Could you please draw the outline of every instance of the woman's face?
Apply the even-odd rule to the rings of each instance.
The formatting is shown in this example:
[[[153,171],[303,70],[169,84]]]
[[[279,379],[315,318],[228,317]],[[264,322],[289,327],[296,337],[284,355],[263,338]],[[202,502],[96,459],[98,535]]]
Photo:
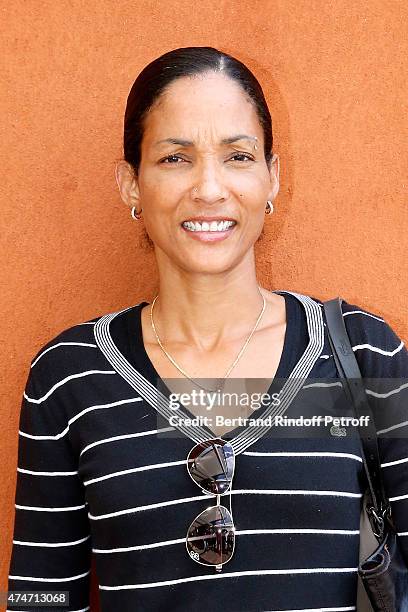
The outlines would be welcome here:
[[[147,115],[141,149],[141,161],[138,175],[132,182],[133,205],[142,212],[146,229],[154,244],[158,262],[167,258],[185,271],[214,273],[231,269],[249,254],[263,227],[266,202],[275,198],[278,188],[278,178],[275,164],[269,171],[264,155],[263,132],[253,105],[246,94],[236,82],[220,74],[210,73],[191,77],[182,77],[173,82]],[[219,231],[207,231],[215,228],[209,224],[216,219],[217,229],[222,221],[234,221],[233,225]],[[202,225],[205,217],[210,227]]]

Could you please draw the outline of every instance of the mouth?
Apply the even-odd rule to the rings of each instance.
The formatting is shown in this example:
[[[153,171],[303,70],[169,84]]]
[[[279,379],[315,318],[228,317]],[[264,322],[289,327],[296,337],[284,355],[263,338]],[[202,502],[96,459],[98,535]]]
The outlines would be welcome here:
[[[223,218],[212,219],[208,218],[208,220],[197,220],[199,219],[189,220],[185,221],[181,224],[183,228],[189,231],[206,232],[221,232],[226,230],[236,225],[236,221],[228,218],[222,219]]]
[[[181,223],[181,228],[193,238],[207,242],[212,242],[224,239],[232,233],[237,223],[235,220],[226,218],[214,218],[212,219],[208,218],[205,221],[196,219],[192,220],[187,220]]]

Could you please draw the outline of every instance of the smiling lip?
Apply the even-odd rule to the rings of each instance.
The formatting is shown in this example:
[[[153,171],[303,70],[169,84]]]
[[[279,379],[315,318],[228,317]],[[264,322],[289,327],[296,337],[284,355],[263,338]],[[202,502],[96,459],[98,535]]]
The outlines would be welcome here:
[[[216,242],[224,240],[230,236],[233,232],[237,226],[236,221],[235,224],[223,231],[191,231],[183,227],[182,223],[180,228],[193,239],[203,242]],[[223,218],[219,217],[196,217],[190,221],[197,221],[201,220],[210,221],[218,221],[225,220],[234,221],[236,220],[227,217]]]

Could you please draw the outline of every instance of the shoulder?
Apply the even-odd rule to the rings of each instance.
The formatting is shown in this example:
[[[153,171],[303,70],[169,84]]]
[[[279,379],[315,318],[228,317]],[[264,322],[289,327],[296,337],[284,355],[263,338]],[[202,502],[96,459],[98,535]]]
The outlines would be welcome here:
[[[388,346],[393,344],[398,337],[396,332],[385,318],[378,312],[361,306],[341,297],[341,308],[346,329],[351,339],[358,341],[361,343],[372,340],[382,342]],[[326,322],[323,305],[325,301],[315,296],[302,294],[302,296],[310,299],[320,307],[322,311],[324,321]],[[405,343],[400,339],[398,339],[398,345]]]
[[[48,431],[49,423],[53,423],[52,428],[63,431],[72,413],[73,383],[77,383],[87,371],[105,368],[98,353],[93,334],[93,325],[100,317],[95,318],[76,324],[61,330],[38,348],[31,360],[23,394],[21,417],[22,430],[29,433],[35,425],[40,431]]]
[[[73,352],[68,347],[95,347],[94,329],[95,323],[104,315],[100,315],[91,319],[74,324],[61,330],[51,337],[38,348],[31,360],[31,368],[35,366],[48,355],[53,357],[66,355],[67,356]]]
[[[345,325],[352,347],[361,370],[365,376],[408,376],[408,354],[405,342],[389,322],[378,311],[365,308],[342,297],[341,307]],[[324,321],[326,320],[324,315],[323,300],[312,296],[308,296],[322,308]]]
[[[38,348],[31,360],[28,370],[23,396],[24,414],[32,415],[34,408],[41,404],[41,413],[43,419],[52,419],[56,427],[56,418],[61,428],[65,427],[67,422],[83,407],[93,402],[98,389],[110,388],[112,378],[116,378],[117,373],[97,344],[94,332],[95,326],[104,316],[122,312],[118,310],[96,316],[61,329]]]
[[[101,372],[112,369],[95,341],[95,325],[105,316],[122,312],[118,310],[98,315],[90,319],[85,320],[64,328],[51,337],[37,349],[30,362],[30,372],[29,379],[30,383],[40,389],[46,389],[55,384],[59,384],[64,380],[81,377],[92,371]]]
[[[72,357],[73,353],[78,352],[73,349],[73,347],[98,349],[98,347],[95,341],[95,327],[102,319],[111,317],[134,308],[134,304],[122,309],[107,312],[64,328],[51,337],[39,347],[31,360],[31,368],[47,355]],[[79,351],[83,354],[87,351]]]

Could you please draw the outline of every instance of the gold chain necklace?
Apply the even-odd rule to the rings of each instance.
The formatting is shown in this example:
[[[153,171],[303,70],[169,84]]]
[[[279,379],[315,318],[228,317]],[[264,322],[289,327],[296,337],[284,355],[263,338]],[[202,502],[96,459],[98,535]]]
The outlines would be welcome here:
[[[178,370],[183,375],[202,389],[208,391],[215,391],[215,389],[208,389],[199,384],[196,380],[192,378],[180,367],[166,350],[161,342],[156,330],[153,319],[153,308],[158,296],[158,293],[154,299],[151,306],[150,313],[151,325],[157,341],[162,351],[171,362]],[[243,354],[263,315],[266,307],[266,299],[260,291],[263,301],[263,305],[260,313],[254,326],[235,360],[227,371],[223,378],[224,378],[223,382],[221,386],[223,388],[226,380],[233,369]],[[259,285],[258,288],[260,290]]]

